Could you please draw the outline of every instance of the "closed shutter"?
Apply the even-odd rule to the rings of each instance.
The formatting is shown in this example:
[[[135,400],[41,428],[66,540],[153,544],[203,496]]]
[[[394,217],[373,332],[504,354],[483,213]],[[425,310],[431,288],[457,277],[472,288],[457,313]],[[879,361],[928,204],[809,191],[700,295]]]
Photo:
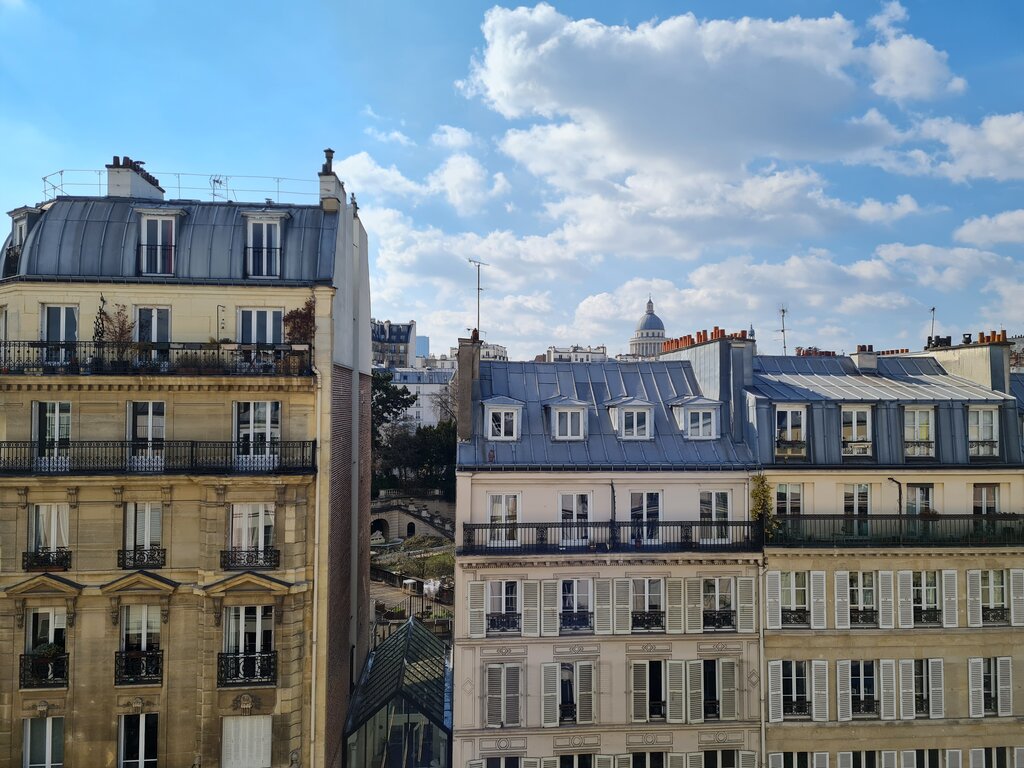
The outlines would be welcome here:
[[[631,768],[632,764],[632,757],[629,753],[624,755],[615,755],[615,768]]]
[[[905,750],[900,753],[901,768],[916,768],[916,752],[913,750]]]
[[[521,758],[521,768],[541,768],[541,760],[537,758]],[[557,768],[557,765],[554,767]]]
[[[719,666],[720,689],[719,693],[720,701],[720,720],[734,720],[738,717],[737,684],[737,661],[733,659],[720,659]]]
[[[610,579],[594,579],[594,603],[595,609],[594,622],[595,634],[602,635],[611,634],[613,630],[612,617],[612,587]]]
[[[898,624],[900,628],[913,628],[914,624],[913,599],[913,571],[902,570],[897,572],[898,614]]]
[[[703,723],[703,692],[704,688],[703,677],[703,663],[699,660],[691,660],[686,662],[687,676],[687,719],[690,724]]]
[[[667,693],[666,720],[670,723],[685,723],[686,707],[686,671],[685,662],[681,660],[670,660],[666,661]]]
[[[630,663],[630,674],[632,710],[631,721],[636,722],[647,722],[649,717],[648,692],[648,683],[649,677],[648,664],[647,660],[635,660]]]
[[[812,721],[824,722],[828,720],[828,663],[823,660],[813,660],[811,664],[812,702]]]
[[[671,634],[680,634],[684,632],[683,591],[683,580],[679,578],[669,578],[665,580],[666,590],[666,633]]]
[[[540,759],[540,768],[559,768],[559,757],[545,757]]]
[[[597,755],[594,759],[595,768],[613,768],[613,756],[605,755]]]
[[[702,584],[701,578],[687,578],[685,582],[685,629],[687,633],[701,633],[703,629]]]
[[[812,764],[813,768],[829,768],[829,752],[814,752],[812,758]]]
[[[997,675],[998,679],[997,684],[997,713],[999,717],[1011,716],[1013,713],[1012,700],[1012,657],[998,657],[996,661]]]
[[[1024,569],[1010,569],[1009,574],[1010,616],[1011,626],[1024,626]]]
[[[576,663],[577,709],[577,715],[576,722],[580,724],[592,724],[595,720],[594,706],[596,686],[595,663],[591,661],[582,661]]]
[[[737,632],[742,633],[753,633],[755,629],[755,586],[753,578],[744,577],[736,579],[737,591]]]
[[[687,754],[687,768],[703,768],[704,762],[704,753],[700,752],[691,752]]]
[[[686,768],[686,753],[670,753],[667,757],[667,768]]]
[[[523,636],[530,637],[538,637],[540,633],[540,583],[535,580],[522,581],[522,620],[521,627]]]
[[[957,583],[957,571],[953,570],[942,570],[942,624],[944,628],[954,628],[958,626],[958,606]]]
[[[898,668],[899,680],[900,718],[904,720],[910,720],[915,719],[914,661],[913,659],[900,659]]]
[[[853,752],[837,752],[837,760],[838,768],[853,768]]]
[[[784,768],[784,757],[783,753],[770,753],[768,756],[768,768]]]
[[[961,750],[947,749],[945,752],[946,764],[945,768],[961,768]]]
[[[851,660],[841,660],[836,662],[837,710],[837,719],[840,721],[848,721],[852,719]]]
[[[983,625],[982,615],[981,594],[981,575],[979,570],[967,570],[967,600],[968,622],[968,627],[979,627]]]
[[[969,750],[969,768],[986,768],[985,763],[985,749],[981,748],[974,748]]]
[[[1014,768],[1024,768],[1024,747],[1018,747],[1014,749]]]
[[[485,674],[486,681],[485,702],[485,726],[490,727],[501,727],[503,716],[503,665],[488,665]]]
[[[484,768],[485,764],[485,760],[476,759],[478,760],[468,760],[466,763],[466,768]]]
[[[557,636],[559,632],[560,583],[556,580],[546,580],[541,583],[541,620],[540,635],[545,636]]]
[[[560,663],[546,663],[541,665],[541,688],[542,700],[541,723],[542,727],[557,727],[559,723],[559,696],[561,668]]]
[[[826,584],[826,575],[824,571],[811,571],[809,580],[810,588],[810,620],[812,629],[826,629],[826,604],[825,600]]]
[[[522,674],[522,667],[517,664],[505,664],[504,713],[504,726],[518,726],[522,724],[521,719]]]
[[[892,629],[894,617],[894,584],[892,571],[878,571],[879,599],[879,612],[878,616],[879,628],[884,629]]]
[[[614,634],[629,634],[631,630],[631,579],[615,579],[613,583],[614,589],[614,601],[613,605],[614,621]]]
[[[756,752],[741,750],[739,753],[739,760],[738,762],[739,768],[757,768],[757,759]],[[827,768],[827,765],[823,767]]]
[[[467,588],[468,620],[468,637],[473,638],[482,638],[486,636],[486,583],[482,581],[469,581]]]
[[[979,658],[968,658],[969,709],[969,717],[974,718],[980,718],[984,717],[983,681],[984,672],[983,665],[983,659]]]
[[[893,750],[883,750],[881,753],[881,768],[897,768],[897,752]]]
[[[766,608],[765,619],[766,628],[772,630],[781,628],[781,574],[777,571],[767,571],[765,578],[765,604]]]
[[[768,719],[771,724],[783,721],[782,661],[774,660],[767,663],[768,685]]]
[[[232,716],[222,718],[222,746],[221,765],[225,768],[271,768],[272,728],[272,715],[250,715],[248,716]]]
[[[944,664],[941,658],[928,659],[929,697],[929,718],[934,719],[944,718]]]
[[[850,629],[849,579],[849,573],[846,571],[836,571],[834,575],[835,607],[835,629]]]
[[[884,659],[879,662],[880,702],[880,719],[885,720],[895,720],[897,716],[896,706],[897,694],[897,684],[896,661],[892,659]]]

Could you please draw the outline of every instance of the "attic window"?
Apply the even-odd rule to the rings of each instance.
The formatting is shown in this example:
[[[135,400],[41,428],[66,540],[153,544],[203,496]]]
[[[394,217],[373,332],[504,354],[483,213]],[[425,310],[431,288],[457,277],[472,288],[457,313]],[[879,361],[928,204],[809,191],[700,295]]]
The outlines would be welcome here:
[[[676,408],[677,423],[687,438],[692,440],[713,439],[718,436],[718,408],[704,407],[698,408]]]
[[[242,213],[247,222],[246,259],[246,276],[256,278],[281,278],[282,234],[282,221],[289,217],[286,211],[261,211]]]
[[[621,408],[621,439],[648,439],[651,435],[651,410],[647,408]]]
[[[141,222],[140,249],[140,272],[144,275],[174,275],[176,235],[176,218],[172,216],[161,216],[143,215]]]
[[[553,421],[552,434],[556,440],[582,440],[584,436],[585,412],[583,408],[554,408],[552,414]]]
[[[488,407],[486,413],[487,435],[490,440],[517,440],[519,429],[519,409],[512,407]]]

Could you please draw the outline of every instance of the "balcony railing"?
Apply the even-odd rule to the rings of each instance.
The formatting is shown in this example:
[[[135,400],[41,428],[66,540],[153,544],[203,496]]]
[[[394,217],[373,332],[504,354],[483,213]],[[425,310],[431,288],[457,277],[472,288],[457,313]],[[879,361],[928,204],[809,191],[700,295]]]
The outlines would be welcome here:
[[[997,458],[999,455],[999,445],[998,440],[968,440],[969,457],[973,459],[982,458]]]
[[[921,625],[926,626],[932,625],[937,626],[941,623],[942,610],[937,607],[928,607],[914,606],[913,610],[914,622],[915,626]]]
[[[720,700],[711,700],[705,699],[703,703],[704,719],[707,720],[716,720],[720,719],[721,713]]]
[[[809,609],[805,608],[790,609],[784,608],[781,611],[781,623],[783,627],[808,627],[810,623]]]
[[[138,243],[139,264],[138,268],[141,275],[174,276],[175,247],[174,243],[162,244],[154,244]]]
[[[72,561],[72,551],[67,547],[41,548],[36,550],[23,552],[22,565],[24,571],[66,571],[70,569]]]
[[[811,716],[811,703],[806,699],[783,699],[783,713],[784,717],[796,718],[807,717]]]
[[[141,474],[306,474],[316,471],[315,441],[277,441],[265,443],[248,442],[168,441],[142,443],[130,441],[63,441],[55,442],[19,441],[0,441],[0,475]]]
[[[869,716],[878,716],[878,701],[874,698],[866,698],[862,699],[855,696],[852,699],[852,712],[854,715]]]
[[[276,278],[281,276],[281,247],[255,246],[246,246],[246,271],[248,277],[269,278]]]
[[[459,554],[533,554],[579,552],[643,552],[732,551],[747,552],[758,551],[762,544],[762,527],[759,521],[736,521],[704,522],[696,521],[646,522],[640,525],[624,521],[587,523],[585,540],[579,537],[581,525],[573,523],[571,533],[566,536],[563,523],[463,523],[463,544]]]
[[[521,630],[521,615],[518,613],[488,613],[486,617],[488,634],[506,634],[519,633]]]
[[[878,610],[867,608],[850,608],[850,624],[851,628],[869,628],[878,626]]]
[[[234,548],[220,552],[220,565],[222,570],[273,569],[280,568],[280,550],[275,548]]]
[[[161,685],[163,677],[163,650],[136,650],[115,652],[115,685]]]
[[[0,374],[127,375],[282,376],[311,376],[312,372],[309,345],[166,342],[132,342],[125,344],[110,342],[80,342],[0,341]]]
[[[920,715],[928,715],[930,712],[930,708],[929,699],[925,696],[919,695],[915,695],[915,714]]]
[[[235,652],[219,653],[217,671],[218,687],[243,687],[277,685],[277,651],[268,652]]]
[[[575,722],[577,714],[577,708],[575,703],[569,702],[571,703],[563,703],[559,705],[559,722]]]
[[[68,653],[63,653],[52,655],[37,655],[31,654],[21,654],[19,676],[21,689],[38,688],[68,688]]]
[[[909,458],[934,458],[934,441],[930,440],[904,440],[904,447],[905,456]]]
[[[1010,618],[1008,609],[1003,606],[983,606],[981,611],[982,615],[982,620],[984,624],[1007,624]]]
[[[118,569],[156,569],[164,567],[166,563],[166,548],[150,548],[148,549],[141,549],[119,550],[117,558]]]
[[[652,720],[663,720],[666,716],[666,702],[663,700],[653,700],[649,702],[649,718]]]
[[[736,631],[736,611],[732,610],[703,610],[703,622],[702,626],[705,631]]]
[[[775,446],[775,454],[776,458],[795,458],[802,459],[807,457],[807,443],[803,440],[785,440],[777,439]]]
[[[665,630],[665,616],[664,611],[656,610],[650,610],[646,611],[631,611],[631,627],[633,631],[662,632]]]
[[[593,632],[593,613],[588,611],[578,611],[574,612],[560,612],[560,631],[563,633],[572,633],[576,632],[585,633]]]
[[[841,548],[908,546],[922,547],[982,546],[1024,546],[1024,516],[1003,514],[991,515],[966,515],[942,514],[931,516],[897,515],[814,515],[779,517],[779,525],[767,537],[766,546]]]
[[[994,695],[989,693],[983,693],[983,709],[986,714],[995,714],[997,711],[996,699]]]
[[[842,455],[845,457],[870,457],[872,454],[872,444],[870,441],[842,440]]]

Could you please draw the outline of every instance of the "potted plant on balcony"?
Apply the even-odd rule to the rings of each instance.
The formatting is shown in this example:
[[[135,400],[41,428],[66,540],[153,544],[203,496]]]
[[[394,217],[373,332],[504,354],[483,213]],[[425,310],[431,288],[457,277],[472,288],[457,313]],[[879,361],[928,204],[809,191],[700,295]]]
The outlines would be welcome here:
[[[115,307],[115,313],[111,315],[105,315],[104,339],[110,345],[114,358],[111,364],[113,369],[118,372],[127,372],[130,366],[129,356],[137,346],[134,339],[135,323],[131,319],[126,305],[117,303]]]
[[[765,538],[769,539],[782,528],[782,522],[775,513],[773,501],[773,494],[769,481],[763,472],[759,471],[751,479],[751,499],[750,514],[753,521],[762,521]]]
[[[32,649],[32,655],[40,658],[51,659],[64,654],[65,650],[63,646],[56,643],[48,642],[39,645]]]
[[[283,320],[286,341],[292,346],[284,360],[284,372],[293,375],[302,373],[305,358],[312,353],[310,349],[316,332],[315,303],[313,297],[309,297],[302,307],[291,310],[284,315]]]

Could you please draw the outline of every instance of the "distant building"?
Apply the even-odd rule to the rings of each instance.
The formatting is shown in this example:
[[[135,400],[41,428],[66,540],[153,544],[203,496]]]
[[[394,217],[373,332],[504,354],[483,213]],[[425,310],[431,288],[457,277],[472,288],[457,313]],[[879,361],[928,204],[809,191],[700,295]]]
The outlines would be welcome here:
[[[580,362],[589,363],[606,362],[608,359],[606,346],[602,345],[593,347],[574,345],[570,347],[561,347],[549,346],[542,359],[548,363],[557,362]]]
[[[391,321],[371,319],[372,364],[389,368],[406,367],[412,367],[415,361],[417,344],[416,333],[416,323],[412,319],[407,323],[392,323]]]
[[[430,338],[427,336],[416,336],[415,353],[416,357],[428,357],[430,353]]]
[[[456,359],[443,354],[439,357],[432,355],[425,356],[417,356],[415,363],[416,368],[436,370],[455,370],[457,363]]]
[[[665,327],[661,319],[655,314],[653,301],[649,299],[646,306],[646,313],[640,318],[633,336],[629,343],[629,356],[634,359],[654,359],[662,352],[662,345],[665,340]]]
[[[493,344],[485,342],[481,342],[481,360],[490,361],[508,361],[508,355],[507,350],[504,346],[497,344]],[[449,353],[449,358],[456,359],[458,354],[458,347],[451,347]]]
[[[440,421],[434,402],[434,395],[440,394],[449,384],[454,374],[454,369],[397,368],[391,369],[393,385],[406,387],[417,396],[416,402],[399,417],[414,426],[434,426]]]

